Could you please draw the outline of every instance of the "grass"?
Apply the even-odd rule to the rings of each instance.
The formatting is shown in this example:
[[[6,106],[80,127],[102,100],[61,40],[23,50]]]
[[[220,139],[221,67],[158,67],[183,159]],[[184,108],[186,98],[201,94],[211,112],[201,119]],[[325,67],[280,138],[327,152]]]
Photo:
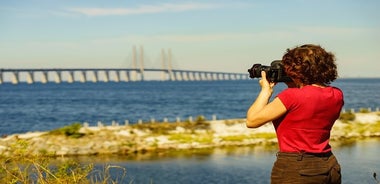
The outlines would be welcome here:
[[[176,141],[180,143],[192,143],[197,142],[203,144],[208,144],[213,143],[213,135],[208,134],[206,135],[188,134],[173,134],[169,135],[169,140]]]
[[[171,131],[175,131],[178,127],[180,127],[184,129],[193,133],[197,130],[209,130],[210,128],[210,123],[203,117],[205,116],[198,116],[195,120],[194,122],[187,121],[183,122],[175,122],[177,123],[169,122],[160,122],[162,123],[154,122],[135,124],[131,125],[132,128],[135,128],[141,130],[149,130],[152,134],[157,135],[166,135],[170,134]]]
[[[260,138],[267,139],[271,139],[276,138],[276,134],[274,133],[257,133],[255,134],[243,135],[238,135],[224,136],[220,138],[224,141],[243,141],[247,139],[256,139]]]
[[[340,119],[341,121],[346,123],[350,121],[354,121],[356,117],[354,113],[350,112],[344,112],[346,113],[341,113],[339,117],[339,121]]]
[[[76,122],[70,125],[66,126],[50,131],[49,134],[54,135],[64,135],[73,138],[79,138],[85,135],[85,134],[79,132],[79,131],[82,126],[81,124]]]
[[[375,133],[379,133],[380,131],[380,122],[377,122],[375,123],[368,124],[364,123],[355,123],[347,125],[346,129],[347,133],[352,132],[356,132],[361,135],[365,134],[367,131],[370,134]]]
[[[81,164],[73,160],[69,160],[62,163],[53,163],[51,155],[33,155],[27,154],[28,144],[25,140],[20,140],[10,146],[13,154],[7,156],[5,155],[0,155],[0,183],[9,184],[29,184],[33,183],[48,184],[62,184],[73,183],[77,184],[102,183],[118,183],[122,181],[126,174],[125,168],[114,166],[105,166],[104,170],[101,171],[95,170],[93,164]],[[121,174],[116,178],[112,178],[110,174],[110,169],[117,169],[121,171]]]

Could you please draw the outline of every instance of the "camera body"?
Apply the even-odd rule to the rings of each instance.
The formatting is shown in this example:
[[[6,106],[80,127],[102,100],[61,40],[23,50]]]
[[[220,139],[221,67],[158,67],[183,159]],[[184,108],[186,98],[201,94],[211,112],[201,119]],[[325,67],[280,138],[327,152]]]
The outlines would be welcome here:
[[[248,70],[250,78],[258,78],[262,77],[261,75],[261,71],[265,71],[267,75],[267,80],[271,82],[290,82],[293,80],[285,74],[281,61],[282,60],[274,60],[271,64],[271,66],[266,66],[259,64],[255,64],[249,69]]]

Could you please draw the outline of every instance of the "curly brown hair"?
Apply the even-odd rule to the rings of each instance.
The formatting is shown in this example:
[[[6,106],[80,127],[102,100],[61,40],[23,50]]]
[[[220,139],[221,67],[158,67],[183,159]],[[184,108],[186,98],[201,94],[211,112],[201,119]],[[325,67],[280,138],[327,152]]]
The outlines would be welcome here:
[[[313,84],[317,84],[328,85],[338,77],[337,71],[337,67],[335,63],[335,56],[330,52],[325,51],[325,49],[318,45],[306,44],[307,45],[298,46],[292,49],[287,49],[287,51],[282,58],[282,62],[284,66],[285,73],[297,84],[308,85]]]

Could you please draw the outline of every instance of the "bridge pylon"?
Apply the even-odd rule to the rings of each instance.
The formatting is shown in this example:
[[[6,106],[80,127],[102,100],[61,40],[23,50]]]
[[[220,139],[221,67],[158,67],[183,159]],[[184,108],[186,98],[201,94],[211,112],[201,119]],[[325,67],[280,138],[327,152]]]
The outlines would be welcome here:
[[[132,76],[131,81],[137,81],[138,79],[138,73],[140,76],[140,80],[143,81],[144,81],[144,50],[142,46],[140,46],[139,53],[138,52],[136,46],[133,46],[132,51],[132,69],[134,69]]]
[[[171,49],[169,48],[166,55],[164,48],[163,50],[162,48],[161,56],[162,54],[162,67],[163,71],[162,76],[162,80],[166,80],[175,81],[176,79],[175,73],[173,72],[172,63],[172,56]],[[167,79],[166,77],[167,74]]]

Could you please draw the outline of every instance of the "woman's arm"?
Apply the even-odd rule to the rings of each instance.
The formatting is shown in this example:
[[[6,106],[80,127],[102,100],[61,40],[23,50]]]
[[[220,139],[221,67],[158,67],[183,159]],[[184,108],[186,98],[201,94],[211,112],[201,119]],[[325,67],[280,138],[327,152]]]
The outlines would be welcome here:
[[[262,72],[262,77],[260,81],[259,81],[261,88],[261,90],[258,96],[255,101],[250,107],[247,112],[247,117],[246,126],[249,128],[256,128],[261,126],[266,123],[276,119],[280,117],[282,115],[286,113],[286,108],[283,104],[280,99],[276,98],[272,101],[273,102],[268,103],[271,96],[273,92],[273,88],[276,84],[272,82],[268,82],[266,78],[266,74],[263,70]]]

